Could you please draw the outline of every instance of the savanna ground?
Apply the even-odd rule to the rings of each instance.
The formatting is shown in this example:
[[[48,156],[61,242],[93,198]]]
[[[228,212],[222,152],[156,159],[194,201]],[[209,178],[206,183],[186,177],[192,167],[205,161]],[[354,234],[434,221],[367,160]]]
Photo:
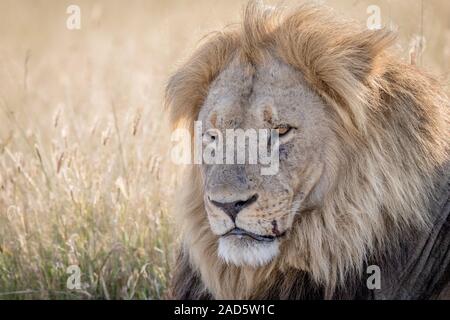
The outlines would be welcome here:
[[[204,34],[238,20],[245,1],[172,0],[162,1],[106,0],[102,1],[0,0],[0,299],[154,299],[163,298],[167,288],[176,245],[177,233],[171,216],[173,199],[176,195],[178,169],[169,162],[170,130],[162,108],[163,87],[168,77],[182,58],[189,54]],[[450,3],[446,0],[425,0],[422,8],[420,0],[381,0],[377,1],[331,0],[325,2],[346,16],[366,23],[368,5],[375,4],[381,8],[382,23],[399,27],[400,52],[407,59],[414,39],[423,34],[426,39],[425,51],[418,62],[440,77],[448,88],[450,76]],[[73,3],[81,7],[81,30],[66,29],[67,7]],[[70,266],[80,267],[81,289],[67,287],[68,277],[77,274]],[[294,5],[297,1],[285,1],[284,5]]]

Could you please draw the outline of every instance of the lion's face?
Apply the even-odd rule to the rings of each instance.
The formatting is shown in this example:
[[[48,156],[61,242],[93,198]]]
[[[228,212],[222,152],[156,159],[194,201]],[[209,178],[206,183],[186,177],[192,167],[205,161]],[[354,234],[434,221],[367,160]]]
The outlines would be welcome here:
[[[277,173],[270,175],[261,175],[261,164],[249,164],[246,157],[246,164],[204,164],[201,168],[204,186],[204,202],[212,232],[219,236],[219,255],[228,262],[238,265],[260,266],[266,264],[277,256],[282,241],[289,241],[289,231],[299,211],[315,206],[322,197],[330,184],[326,159],[334,140],[334,135],[330,127],[327,110],[321,99],[307,87],[300,73],[281,61],[269,56],[262,64],[251,66],[236,58],[223,70],[212,84],[198,117],[203,127],[204,141],[214,140],[216,129],[226,137],[226,129],[277,129],[279,134],[279,164]]]

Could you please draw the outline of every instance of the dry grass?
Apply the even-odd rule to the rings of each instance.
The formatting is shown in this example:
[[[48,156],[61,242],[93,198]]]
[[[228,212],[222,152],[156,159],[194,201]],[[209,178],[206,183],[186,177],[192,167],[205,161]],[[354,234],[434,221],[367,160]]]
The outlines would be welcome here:
[[[171,205],[176,185],[176,169],[167,161],[171,136],[162,109],[162,90],[168,75],[182,57],[187,55],[204,33],[238,20],[244,1],[129,1],[99,1],[1,0],[0,5],[0,167],[0,299],[59,298],[156,299],[164,296],[175,251],[176,233],[170,217]],[[425,5],[423,33],[427,39],[425,53],[420,61],[445,80],[449,80],[450,46],[450,6],[447,0],[428,0]],[[384,23],[394,22],[399,27],[402,50],[407,58],[411,40],[420,33],[420,0],[376,1],[337,0],[327,2],[345,15],[365,21],[367,4],[377,4],[381,6]],[[66,8],[69,4],[79,4],[82,11],[82,30],[70,31],[65,28]],[[68,265],[79,265],[83,290],[67,290]]]

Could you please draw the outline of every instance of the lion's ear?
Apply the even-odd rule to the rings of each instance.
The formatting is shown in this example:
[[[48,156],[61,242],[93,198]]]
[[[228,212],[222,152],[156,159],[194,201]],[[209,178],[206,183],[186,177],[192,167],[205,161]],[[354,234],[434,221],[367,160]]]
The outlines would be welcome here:
[[[337,111],[345,123],[356,128],[360,128],[364,126],[366,110],[361,106],[361,102],[365,100],[369,81],[378,73],[382,72],[383,53],[385,49],[392,45],[396,37],[394,33],[386,29],[355,31],[352,25],[340,22],[335,20],[333,14],[325,11],[318,11],[314,8],[300,11],[286,20],[277,37],[277,42],[279,46],[279,54],[300,70],[312,87],[319,91],[326,100],[334,102],[337,107]]]
[[[357,81],[365,82],[372,75],[376,75],[383,70],[379,69],[382,57],[385,50],[391,46],[392,46],[396,39],[396,34],[388,29],[382,29],[380,30],[365,30],[354,35],[350,35],[347,41],[337,48],[337,50],[342,50],[342,54],[337,56],[337,62],[341,63],[343,67],[347,69]]]
[[[231,32],[226,33],[215,33],[206,38],[204,43],[196,50],[189,60],[182,65],[170,78],[165,91],[165,105],[170,113],[170,121],[174,127],[178,126],[182,123],[190,128],[197,117],[201,106],[207,94],[208,90],[210,84],[229,60],[230,56],[237,46],[237,36]]]
[[[319,80],[322,83],[324,91],[330,99],[336,102],[338,112],[347,124],[355,127],[358,129],[364,129],[366,120],[366,114],[373,105],[366,102],[371,99],[370,95],[377,80],[384,72],[386,59],[385,50],[395,42],[396,36],[394,33],[388,30],[366,30],[357,34],[351,35],[346,39],[342,39],[331,51],[325,52],[323,56],[315,62],[314,67]]]

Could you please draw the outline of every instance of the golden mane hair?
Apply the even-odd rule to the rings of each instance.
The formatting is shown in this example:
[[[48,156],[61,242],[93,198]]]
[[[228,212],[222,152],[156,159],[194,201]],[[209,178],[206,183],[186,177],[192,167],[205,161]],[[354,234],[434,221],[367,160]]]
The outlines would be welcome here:
[[[245,9],[242,25],[230,26],[222,32],[211,34],[187,62],[180,67],[170,79],[166,92],[166,102],[174,126],[185,125],[191,128],[198,115],[211,83],[232,58],[238,56],[257,65],[267,53],[273,54],[302,74],[309,85],[329,107],[329,112],[339,143],[335,148],[334,171],[336,183],[316,212],[303,212],[294,223],[277,259],[266,266],[257,268],[237,267],[221,261],[217,254],[217,238],[210,230],[203,203],[203,185],[198,169],[194,165],[189,169],[183,184],[183,195],[178,205],[177,213],[182,229],[182,250],[175,272],[172,293],[174,297],[253,298],[265,298],[273,296],[269,291],[277,288],[276,298],[298,297],[290,292],[295,284],[300,290],[299,279],[307,279],[323,288],[323,297],[332,298],[339,287],[344,285],[349,278],[359,278],[364,271],[363,266],[368,260],[390,262],[406,242],[418,232],[427,232],[434,222],[434,217],[429,214],[429,206],[435,194],[439,170],[449,160],[449,101],[439,83],[416,67],[399,60],[390,48],[395,41],[395,35],[389,30],[365,30],[355,23],[338,19],[332,11],[321,6],[303,5],[289,12],[251,2]],[[195,286],[191,284],[194,278],[200,282]]]

